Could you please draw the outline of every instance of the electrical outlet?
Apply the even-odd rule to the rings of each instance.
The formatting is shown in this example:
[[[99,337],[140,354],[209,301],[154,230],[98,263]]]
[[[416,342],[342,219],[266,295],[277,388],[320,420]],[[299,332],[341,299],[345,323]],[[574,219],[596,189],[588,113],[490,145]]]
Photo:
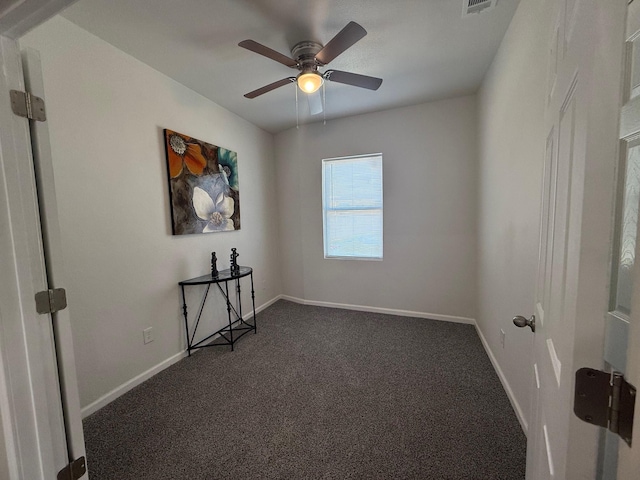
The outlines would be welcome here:
[[[500,331],[500,335],[501,345],[503,349],[505,346],[505,335],[506,337],[505,331],[501,329]]]
[[[152,327],[149,327],[143,330],[143,334],[144,344],[147,344],[153,341],[154,339],[153,331]]]

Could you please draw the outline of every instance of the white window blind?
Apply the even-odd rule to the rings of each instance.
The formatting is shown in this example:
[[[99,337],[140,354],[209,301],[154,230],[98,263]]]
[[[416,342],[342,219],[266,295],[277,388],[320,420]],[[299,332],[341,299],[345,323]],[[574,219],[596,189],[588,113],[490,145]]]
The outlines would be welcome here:
[[[383,193],[382,170],[382,154],[372,154],[363,156],[323,159],[323,205],[324,251],[325,258],[383,259]]]

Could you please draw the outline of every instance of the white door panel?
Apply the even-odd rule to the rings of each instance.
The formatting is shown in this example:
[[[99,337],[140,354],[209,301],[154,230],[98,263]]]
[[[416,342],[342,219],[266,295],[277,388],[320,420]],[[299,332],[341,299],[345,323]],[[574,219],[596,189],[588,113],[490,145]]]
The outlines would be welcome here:
[[[571,199],[574,161],[575,117],[575,96],[578,84],[576,76],[572,76],[568,88],[561,71],[556,81],[555,90],[550,106],[560,105],[556,121],[549,129],[543,190],[547,197],[543,201],[543,217],[541,231],[546,233],[547,241],[541,247],[538,283],[539,287],[537,309],[542,320],[536,322],[535,355],[540,386],[537,409],[539,421],[532,427],[537,429],[538,443],[536,478],[563,478],[566,467],[566,457],[570,416],[570,410],[560,407],[563,403],[567,406],[571,384],[572,342],[572,320],[567,314],[567,302],[573,301],[575,297],[567,299],[567,284],[576,280],[568,275],[571,215],[575,215],[575,205],[572,210]],[[556,97],[564,86],[566,92],[558,101]]]

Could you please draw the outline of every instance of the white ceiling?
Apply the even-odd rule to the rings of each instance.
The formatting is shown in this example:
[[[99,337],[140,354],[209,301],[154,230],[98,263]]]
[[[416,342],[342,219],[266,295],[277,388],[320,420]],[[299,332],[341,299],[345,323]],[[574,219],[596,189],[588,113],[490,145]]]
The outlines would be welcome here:
[[[251,100],[243,97],[244,93],[297,73],[283,65],[237,46],[243,39],[252,39],[289,56],[290,48],[301,40],[313,40],[325,44],[351,20],[361,24],[369,34],[323,69],[335,69],[383,78],[383,85],[376,92],[333,82],[326,82],[326,119],[386,109],[472,93],[478,89],[520,0],[500,0],[494,9],[462,19],[463,0],[131,0],[81,0],[64,11],[63,16],[120,49],[267,131],[275,133],[296,125],[295,86],[288,85]],[[322,115],[310,116],[305,98],[300,94],[300,123],[322,121]]]

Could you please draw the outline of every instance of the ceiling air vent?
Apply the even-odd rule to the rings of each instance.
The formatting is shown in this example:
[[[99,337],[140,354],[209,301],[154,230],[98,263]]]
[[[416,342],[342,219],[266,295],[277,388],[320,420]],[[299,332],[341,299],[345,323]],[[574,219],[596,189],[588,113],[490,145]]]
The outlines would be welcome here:
[[[463,12],[462,16],[464,17],[494,8],[498,0],[463,0]]]

